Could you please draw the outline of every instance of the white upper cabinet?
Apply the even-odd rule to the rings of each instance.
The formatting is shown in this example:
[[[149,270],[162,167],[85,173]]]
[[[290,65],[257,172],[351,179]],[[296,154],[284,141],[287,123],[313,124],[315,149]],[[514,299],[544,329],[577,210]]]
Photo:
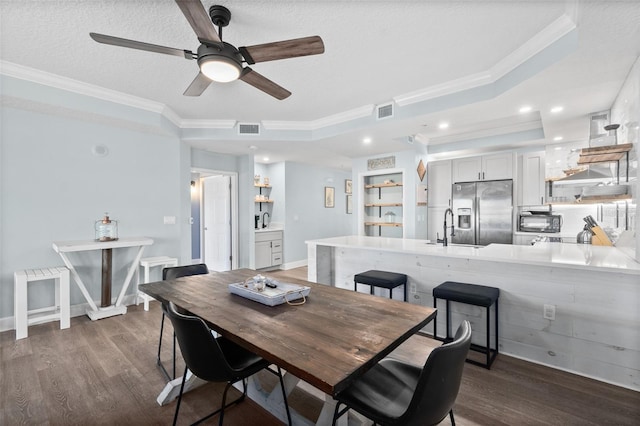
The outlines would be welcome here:
[[[490,180],[513,179],[513,153],[500,153],[490,155],[462,158],[452,160],[453,168],[453,183],[464,182]]]
[[[522,183],[521,187],[522,201],[522,205],[540,205],[544,204],[545,183],[545,151],[527,153],[522,155]]]
[[[444,160],[442,161],[432,161],[427,164],[427,187],[428,207],[449,207],[451,199],[452,169],[452,160]]]

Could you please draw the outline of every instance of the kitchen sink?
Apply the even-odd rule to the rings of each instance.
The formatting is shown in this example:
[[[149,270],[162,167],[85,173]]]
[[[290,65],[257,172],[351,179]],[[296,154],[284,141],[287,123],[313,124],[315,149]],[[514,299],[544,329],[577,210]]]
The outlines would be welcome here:
[[[486,247],[482,245],[465,244],[453,243],[449,243],[448,246],[455,247],[468,247],[478,249]],[[424,244],[428,245],[437,245],[442,246],[442,243],[429,242]]]

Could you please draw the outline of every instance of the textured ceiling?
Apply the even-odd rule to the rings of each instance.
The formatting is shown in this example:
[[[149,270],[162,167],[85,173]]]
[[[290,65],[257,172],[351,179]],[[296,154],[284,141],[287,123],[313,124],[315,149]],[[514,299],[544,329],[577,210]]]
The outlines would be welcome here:
[[[566,140],[584,138],[588,131],[587,114],[609,107],[631,66],[640,53],[640,2],[634,1],[386,1],[203,1],[206,10],[213,4],[221,4],[232,10],[231,24],[223,30],[223,40],[241,46],[320,34],[325,43],[325,54],[257,64],[252,68],[294,93],[290,98],[280,102],[241,81],[212,85],[198,98],[181,95],[198,71],[197,63],[176,57],[98,44],[89,38],[89,31],[194,51],[200,43],[173,0],[64,1],[0,0],[1,60],[165,104],[183,120],[211,120],[311,122],[366,106],[390,102],[396,97],[487,71],[515,52],[563,15],[575,21],[578,41],[573,52],[558,58],[529,78],[488,99],[426,113],[356,131],[346,131],[303,143],[264,141],[231,144],[223,140],[200,140],[193,145],[220,152],[246,153],[250,144],[275,160],[287,159],[300,160],[317,149],[317,158],[342,158],[335,166],[345,166],[345,159],[399,149],[397,138],[421,132],[431,144],[443,143],[486,128],[488,123],[514,122],[518,106],[531,103],[538,112],[547,139],[562,131]],[[548,107],[558,102],[566,106],[563,117],[550,117]],[[359,142],[366,132],[378,142],[365,149]],[[435,124],[443,118],[453,124],[447,131],[437,131]]]

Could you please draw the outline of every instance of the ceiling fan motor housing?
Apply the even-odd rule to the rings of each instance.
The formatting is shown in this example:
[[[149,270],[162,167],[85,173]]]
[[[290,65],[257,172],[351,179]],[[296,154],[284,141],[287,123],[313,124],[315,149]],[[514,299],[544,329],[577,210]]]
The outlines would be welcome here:
[[[225,63],[237,69],[236,79],[242,70],[242,63],[243,59],[241,55],[235,47],[228,43],[222,41],[222,44],[211,45],[201,44],[197,50],[198,64],[202,72],[210,78],[212,77],[204,70],[209,62]],[[231,81],[233,80],[218,80],[211,78],[215,81],[224,82]]]

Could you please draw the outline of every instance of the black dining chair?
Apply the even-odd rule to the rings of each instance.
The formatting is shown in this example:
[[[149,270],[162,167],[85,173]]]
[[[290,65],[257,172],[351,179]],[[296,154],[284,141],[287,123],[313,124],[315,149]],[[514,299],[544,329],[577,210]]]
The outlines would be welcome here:
[[[471,343],[471,325],[466,319],[458,328],[454,340],[435,349],[431,352],[423,367],[413,365],[389,357],[382,360],[344,390],[335,396],[337,402],[333,420],[334,426],[337,419],[351,408],[379,425],[427,426],[440,423],[448,414],[451,419],[451,425],[455,425],[453,408],[459,389],[466,357]],[[340,404],[347,406],[340,411]]]
[[[246,397],[247,391],[246,378],[264,369],[278,376],[280,381],[288,422],[291,426],[291,418],[283,379],[280,367],[275,371],[271,369],[268,361],[223,337],[214,337],[210,329],[202,319],[196,316],[184,315],[179,312],[175,304],[171,302],[162,306],[171,321],[186,365],[175,412],[173,425],[176,425],[188,369],[200,379],[212,382],[227,382],[223,395],[221,407],[191,425],[196,425],[220,412],[219,425],[223,425],[224,410],[230,406],[240,402]],[[243,391],[241,396],[232,402],[226,403],[227,392],[232,385],[242,379]]]
[[[207,265],[202,263],[203,264],[196,264],[173,267],[164,268],[162,272],[162,280],[171,280],[187,276],[208,274],[209,272]],[[175,379],[176,373],[176,337],[174,332],[173,337],[173,345],[172,349],[173,355],[173,359],[172,363],[173,367],[173,377],[171,377],[161,361],[161,350],[165,316],[165,313],[163,309],[161,322],[160,333],[157,356],[157,364],[169,381]]]

